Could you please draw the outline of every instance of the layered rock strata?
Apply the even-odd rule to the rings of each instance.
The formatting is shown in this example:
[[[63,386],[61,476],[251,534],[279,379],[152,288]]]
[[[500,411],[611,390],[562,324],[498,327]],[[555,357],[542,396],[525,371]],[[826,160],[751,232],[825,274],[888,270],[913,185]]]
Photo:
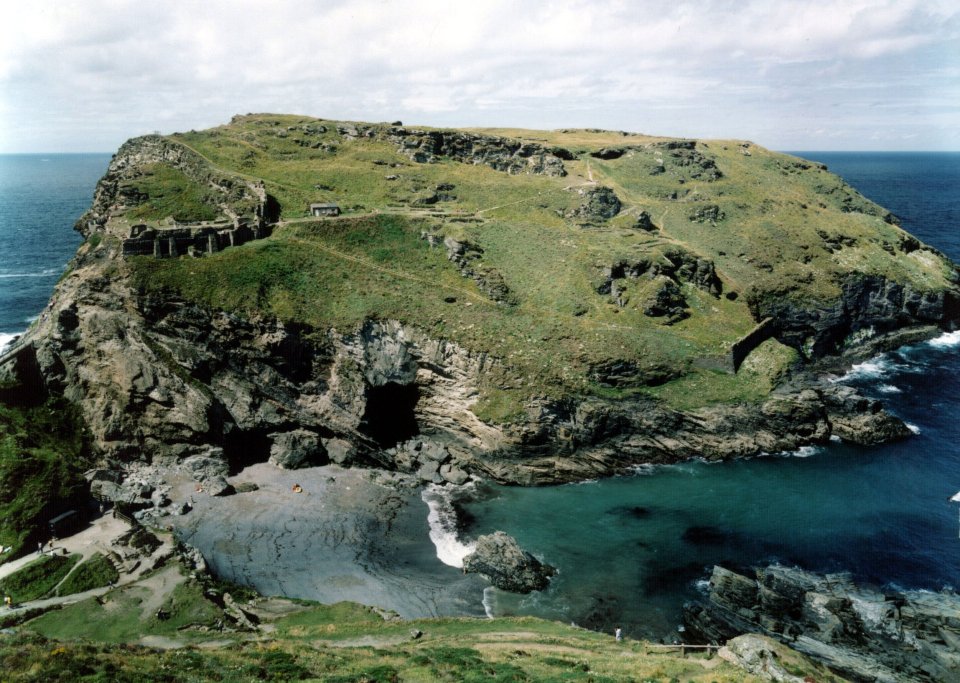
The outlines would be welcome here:
[[[798,651],[821,661],[842,676],[858,681],[948,681],[960,678],[960,597],[951,592],[934,593],[925,591],[883,592],[858,586],[845,574],[821,575],[777,565],[757,570],[753,575],[739,574],[718,566],[713,568],[706,600],[684,607],[685,634],[693,642],[722,642],[745,633],[759,633],[776,638]]]

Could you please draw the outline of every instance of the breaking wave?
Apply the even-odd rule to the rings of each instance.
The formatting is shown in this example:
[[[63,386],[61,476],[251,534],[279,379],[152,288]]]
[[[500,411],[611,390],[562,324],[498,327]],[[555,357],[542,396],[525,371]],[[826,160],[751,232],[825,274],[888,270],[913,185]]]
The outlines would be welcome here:
[[[17,333],[0,333],[0,352],[4,352],[12,342],[23,334],[21,331]]]
[[[48,277],[59,274],[59,270],[55,268],[49,268],[38,272],[22,273],[0,273],[0,279],[28,278],[41,277]]]
[[[938,349],[949,348],[960,346],[960,331],[955,331],[953,332],[945,333],[935,338],[931,339],[926,342],[928,345]]]
[[[431,484],[421,493],[421,498],[427,505],[429,510],[428,514],[429,536],[435,547],[437,556],[443,563],[456,568],[462,568],[464,558],[475,550],[475,544],[461,542],[457,532],[457,516],[453,504],[454,496],[473,486],[469,484],[459,487]]]

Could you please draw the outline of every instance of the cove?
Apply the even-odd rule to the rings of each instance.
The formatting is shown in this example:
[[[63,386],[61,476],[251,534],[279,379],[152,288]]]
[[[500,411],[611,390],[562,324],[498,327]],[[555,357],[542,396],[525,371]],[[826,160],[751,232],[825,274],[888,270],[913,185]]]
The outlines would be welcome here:
[[[879,396],[917,432],[911,439],[870,450],[835,443],[791,453],[718,464],[697,462],[642,469],[632,476],[555,487],[517,488],[487,485],[461,503],[464,539],[501,528],[518,539],[521,545],[560,570],[547,591],[523,597],[490,590],[487,601],[493,615],[530,614],[609,631],[619,625],[633,634],[661,639],[675,630],[683,601],[697,597],[698,585],[715,563],[738,569],[777,562],[822,572],[851,571],[857,580],[874,585],[934,589],[960,585],[960,548],[956,506],[948,501],[960,486],[960,457],[953,446],[960,441],[958,335],[946,335],[936,340],[902,349],[857,367],[844,379],[870,395]]]
[[[880,447],[860,448],[834,443],[790,453],[718,464],[696,462],[641,469],[635,475],[566,486],[526,489],[488,485],[459,503],[462,542],[499,528],[516,537],[525,548],[560,570],[546,592],[517,597],[489,588],[485,601],[489,614],[533,614],[611,632],[618,625],[634,636],[661,638],[674,636],[683,602],[697,597],[713,563],[741,569],[777,561],[820,572],[850,571],[857,581],[880,586],[929,589],[960,586],[960,543],[956,505],[948,501],[960,488],[960,334],[949,333],[931,341],[899,349],[856,366],[841,380],[886,403],[887,408],[912,426],[913,438]],[[960,154],[796,152],[798,156],[823,162],[866,195],[899,215],[905,228],[957,261],[960,257],[960,196],[954,191],[960,179]]]

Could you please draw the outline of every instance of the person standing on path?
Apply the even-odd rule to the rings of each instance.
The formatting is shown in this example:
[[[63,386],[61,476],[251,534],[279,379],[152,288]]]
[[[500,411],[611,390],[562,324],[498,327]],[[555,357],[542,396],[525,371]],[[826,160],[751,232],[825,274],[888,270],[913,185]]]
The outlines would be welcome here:
[[[42,554],[43,552],[43,544],[40,540],[37,543],[37,550],[38,554]]]
[[[622,642],[623,638],[622,634],[622,630],[619,626],[615,630],[615,638],[617,642]]]

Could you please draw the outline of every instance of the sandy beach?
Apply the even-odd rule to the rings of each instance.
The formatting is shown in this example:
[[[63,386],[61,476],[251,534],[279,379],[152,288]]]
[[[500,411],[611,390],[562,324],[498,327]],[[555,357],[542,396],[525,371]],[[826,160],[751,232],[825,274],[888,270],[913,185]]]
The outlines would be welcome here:
[[[185,515],[170,518],[178,538],[198,548],[217,576],[253,587],[263,594],[311,599],[326,603],[348,600],[392,610],[406,618],[453,615],[484,615],[482,600],[486,581],[440,562],[429,536],[428,507],[421,498],[421,489],[404,476],[390,473],[327,466],[290,471],[259,463],[245,469],[229,481],[236,487],[245,482],[256,483],[259,489],[222,498],[195,491],[194,482],[183,481],[170,492],[175,501],[190,500],[194,509]]]

